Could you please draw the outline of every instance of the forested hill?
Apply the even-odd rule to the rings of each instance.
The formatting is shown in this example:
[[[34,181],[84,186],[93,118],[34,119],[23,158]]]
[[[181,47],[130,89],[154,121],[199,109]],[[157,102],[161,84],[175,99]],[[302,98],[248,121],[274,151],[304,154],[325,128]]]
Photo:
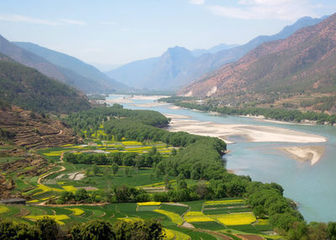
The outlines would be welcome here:
[[[45,112],[66,113],[76,111],[89,109],[90,105],[86,97],[76,90],[64,84],[49,78],[34,69],[25,66],[15,62],[4,55],[0,55],[0,101],[12,105],[16,105],[26,109],[38,112]]]

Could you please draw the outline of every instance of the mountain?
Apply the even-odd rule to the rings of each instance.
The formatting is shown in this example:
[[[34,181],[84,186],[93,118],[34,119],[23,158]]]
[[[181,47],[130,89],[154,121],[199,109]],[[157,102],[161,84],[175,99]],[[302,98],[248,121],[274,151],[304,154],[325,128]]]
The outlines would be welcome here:
[[[141,89],[145,88],[153,90],[168,90],[175,89],[184,84],[180,81],[188,74],[188,70],[191,66],[195,58],[192,52],[185,48],[176,46],[177,47],[170,48],[159,57],[132,62],[112,71],[107,73],[111,77],[118,79],[133,87]]]
[[[177,46],[173,52],[172,48],[167,50],[164,54],[159,57],[132,62],[107,73],[109,76],[136,88],[147,88],[157,90],[175,90],[187,85],[198,79],[202,76],[219,68],[225,64],[237,61],[247,53],[263,43],[286,38],[299,29],[316,24],[324,20],[305,17],[300,19],[292,25],[285,27],[280,33],[270,36],[260,36],[243,45],[235,47],[231,45],[222,44],[214,47],[208,50],[199,50],[191,51]],[[175,58],[174,54],[180,56]]]
[[[13,42],[19,47],[28,51],[45,59],[51,63],[63,69],[68,69],[75,73],[92,81],[97,83],[104,88],[109,90],[118,89],[126,89],[127,87],[123,84],[115,80],[110,78],[106,75],[93,66],[86,63],[74,57],[55,51],[49,49],[32,43],[26,42]]]
[[[240,46],[236,44],[220,44],[208,49],[198,49],[192,50],[193,55],[196,57],[198,57],[204,54],[211,53],[209,54],[214,54],[221,51],[230,49],[236,47]]]
[[[86,97],[81,94],[76,90],[60,82],[45,76],[35,69],[27,67],[12,60],[6,56],[0,54],[0,101],[10,105],[16,105],[26,109],[41,112],[48,112],[65,113],[88,109],[90,105]]]
[[[273,98],[273,101],[279,98],[286,98],[296,95],[303,95],[308,96],[315,93],[335,93],[336,89],[336,14],[335,14],[316,25],[304,28],[298,31],[285,39],[265,43],[251,51],[237,62],[226,65],[214,72],[205,76],[199,81],[185,88],[181,93],[190,96],[202,96],[233,97],[243,99],[247,99],[247,101]]]
[[[111,87],[107,89],[107,88],[96,81],[82,76],[82,75],[76,73],[70,69],[61,67],[55,65],[43,58],[31,52],[19,47],[13,43],[10,42],[6,39],[0,35],[0,53],[8,56],[17,62],[29,67],[35,68],[43,74],[51,78],[56,79],[67,84],[68,84],[85,92],[104,92],[107,90],[112,91],[116,88]]]

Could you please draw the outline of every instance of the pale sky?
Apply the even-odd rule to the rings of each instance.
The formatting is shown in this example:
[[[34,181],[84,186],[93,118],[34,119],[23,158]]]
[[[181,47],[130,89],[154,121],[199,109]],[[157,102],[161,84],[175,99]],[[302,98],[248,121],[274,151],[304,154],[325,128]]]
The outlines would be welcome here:
[[[277,33],[285,26],[304,16],[319,17],[336,13],[336,0],[330,0],[0,0],[0,34],[12,41],[24,41],[33,43],[74,56],[89,63],[109,65],[121,64],[140,59],[161,55],[168,47],[181,46],[191,49],[200,48],[209,48],[220,43],[235,44],[242,44],[259,35],[267,35]]]

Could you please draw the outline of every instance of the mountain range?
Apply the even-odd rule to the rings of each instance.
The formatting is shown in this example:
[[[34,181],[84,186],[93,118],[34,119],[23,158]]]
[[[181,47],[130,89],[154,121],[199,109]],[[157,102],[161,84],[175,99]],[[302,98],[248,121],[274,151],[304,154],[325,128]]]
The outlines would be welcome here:
[[[44,48],[32,43],[12,43],[0,35],[0,53],[1,53],[26,66],[34,68],[43,74],[51,78],[58,80],[74,87],[86,93],[107,92],[112,92],[118,89],[124,89],[128,87],[108,77],[92,66],[85,63],[71,56]]]
[[[182,90],[180,93],[187,96],[210,97],[227,97],[244,98],[248,101],[254,100],[259,101],[265,98],[265,96],[272,97],[273,99],[290,97],[294,95],[304,95],[308,96],[314,92],[323,93],[336,93],[336,13],[315,25],[304,28],[296,32],[287,38],[266,43],[263,44],[251,51],[238,61],[230,64],[225,65],[219,69],[211,73],[206,75],[201,79]]]
[[[197,50],[191,51],[182,47],[178,47],[170,48],[159,57],[132,62],[106,73],[111,77],[128,85],[139,89],[144,88],[155,90],[174,90],[179,89],[183,86],[187,85],[208,73],[217,69],[224,65],[238,60],[250,51],[264,43],[289,37],[293,33],[302,28],[317,24],[325,18],[318,19],[307,17],[300,19],[292,25],[285,27],[280,33],[270,36],[260,36],[241,46],[229,45],[223,44],[207,50]]]

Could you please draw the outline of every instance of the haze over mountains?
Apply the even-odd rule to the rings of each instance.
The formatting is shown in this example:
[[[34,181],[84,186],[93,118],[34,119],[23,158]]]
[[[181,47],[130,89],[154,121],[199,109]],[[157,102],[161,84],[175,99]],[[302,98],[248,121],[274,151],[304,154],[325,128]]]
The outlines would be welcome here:
[[[113,92],[113,91],[127,88],[126,86],[108,77],[92,66],[85,63],[71,56],[47,49],[31,43],[13,43],[0,36],[0,53],[4,54],[8,56],[19,63],[36,69],[48,77],[58,80],[74,87],[86,93],[105,92]]]
[[[227,45],[220,45],[208,50],[199,50],[191,51],[185,48],[179,47],[170,48],[159,57],[132,62],[121,67],[106,73],[111,77],[128,85],[138,88],[145,88],[155,90],[175,90],[192,82],[198,79],[205,74],[217,69],[225,64],[236,61],[242,57],[247,53],[263,43],[286,38],[298,30],[302,28],[316,24],[322,21],[325,18],[317,19],[309,17],[305,17],[300,19],[292,25],[285,27],[280,33],[270,36],[260,36],[241,46]]]
[[[321,93],[336,92],[336,13],[319,24],[301,29],[286,39],[265,43],[247,54],[237,62],[230,64],[224,66],[218,70],[206,76],[201,80],[185,88],[181,93],[190,96],[199,96],[203,97],[212,96],[227,96],[231,94],[233,96],[259,96],[263,98],[268,95],[283,95],[308,94],[316,92]]]

